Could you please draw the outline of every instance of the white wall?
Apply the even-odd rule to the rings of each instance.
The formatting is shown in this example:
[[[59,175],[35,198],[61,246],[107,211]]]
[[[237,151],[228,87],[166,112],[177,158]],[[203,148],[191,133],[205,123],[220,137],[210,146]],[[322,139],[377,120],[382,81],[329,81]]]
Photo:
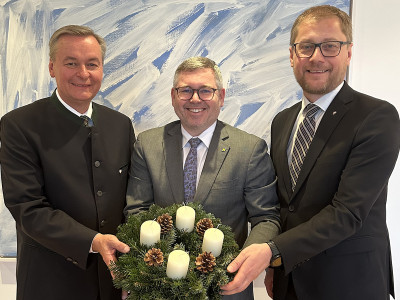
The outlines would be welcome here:
[[[350,67],[349,82],[352,87],[357,90],[385,100],[395,105],[398,111],[400,111],[400,74],[399,76],[400,64],[399,54],[400,44],[399,34],[400,26],[400,20],[398,13],[400,10],[400,0],[353,0],[353,10],[352,14],[354,33],[354,41],[352,62]],[[388,201],[387,206],[387,221],[391,238],[392,254],[395,276],[395,293],[399,298],[400,292],[400,233],[399,235],[400,221],[399,215],[400,209],[400,163],[398,162],[392,175],[390,180]]]
[[[352,87],[360,91],[391,102],[400,110],[400,77],[398,73],[400,69],[400,60],[398,54],[400,47],[400,40],[398,36],[400,28],[400,19],[398,15],[400,8],[400,0],[353,0],[353,10],[354,46],[352,62],[350,67],[349,82]],[[395,285],[400,279],[400,233],[395,229],[400,228],[400,219],[397,215],[400,210],[400,163],[398,163],[392,176],[389,189],[388,208],[387,220],[391,238],[395,277]],[[0,294],[2,300],[10,300],[15,299],[15,285],[12,273],[15,266],[7,262],[0,262]],[[258,280],[256,284],[256,300],[269,299],[263,292],[262,281]],[[400,296],[400,288],[397,283],[396,294]]]

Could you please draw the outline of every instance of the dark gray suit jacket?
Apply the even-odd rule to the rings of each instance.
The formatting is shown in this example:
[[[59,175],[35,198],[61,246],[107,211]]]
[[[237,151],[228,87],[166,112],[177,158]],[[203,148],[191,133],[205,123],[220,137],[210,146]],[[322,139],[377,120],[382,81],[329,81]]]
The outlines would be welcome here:
[[[36,101],[32,104],[13,110],[1,118],[1,149],[0,156],[3,190],[5,203],[16,221],[18,249],[17,266],[17,299],[31,300],[63,299],[67,300],[90,299],[120,299],[122,293],[113,287],[111,277],[104,262],[99,254],[89,254],[91,243],[97,232],[115,234],[117,227],[124,219],[123,213],[130,157],[134,141],[134,132],[130,119],[122,114],[97,104],[93,104],[93,112],[94,128],[83,127],[83,120],[66,109],[54,93],[51,97]]]
[[[279,233],[279,207],[276,192],[276,176],[268,153],[265,141],[217,120],[217,125],[212,138],[195,196],[194,201],[201,203],[206,211],[213,213],[216,217],[221,218],[223,224],[231,226],[240,247],[246,244],[266,242]],[[142,210],[148,209],[150,205],[154,203],[163,207],[176,203],[183,203],[184,198],[183,179],[182,138],[180,121],[176,121],[163,127],[149,130],[139,134],[133,152],[128,185],[126,213],[137,213]],[[253,226],[248,240],[248,222]],[[250,299],[250,296],[242,296],[237,299]]]
[[[297,295],[299,300],[318,299],[331,300],[344,299],[389,299],[389,293],[393,293],[393,280],[390,247],[386,219],[387,185],[398,155],[400,143],[400,125],[398,113],[391,104],[354,91],[345,83],[324,114],[307,154],[294,193],[291,189],[287,152],[288,141],[297,116],[301,107],[299,103],[279,113],[272,122],[271,154],[278,177],[278,191],[281,207],[282,234],[273,239],[283,256],[284,269],[275,270],[274,289],[274,299],[284,299],[287,287],[289,273],[291,273]]]

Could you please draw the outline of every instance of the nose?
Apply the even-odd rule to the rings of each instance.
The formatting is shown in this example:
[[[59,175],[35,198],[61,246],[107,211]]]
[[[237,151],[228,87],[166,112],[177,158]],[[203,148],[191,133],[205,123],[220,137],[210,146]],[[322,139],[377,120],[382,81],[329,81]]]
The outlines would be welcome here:
[[[81,67],[80,65],[77,71],[77,75],[81,77],[85,78],[89,76],[89,73],[85,65],[81,65]]]
[[[322,53],[321,46],[322,45],[317,45],[315,48],[313,53],[311,57],[310,56],[310,60],[313,59],[317,59],[321,60],[325,58],[324,57]]]
[[[199,90],[194,90],[193,93],[193,95],[191,99],[189,100],[192,102],[197,102],[202,101],[200,98],[198,92],[199,94]]]

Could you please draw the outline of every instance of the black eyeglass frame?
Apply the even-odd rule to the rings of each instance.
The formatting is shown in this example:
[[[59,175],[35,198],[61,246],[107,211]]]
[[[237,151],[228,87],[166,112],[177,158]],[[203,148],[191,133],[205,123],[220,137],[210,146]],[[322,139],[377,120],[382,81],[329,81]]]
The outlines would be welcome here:
[[[297,57],[300,58],[309,58],[313,56],[317,47],[320,49],[321,54],[325,57],[335,57],[339,55],[341,51],[342,45],[347,45],[352,43],[347,41],[346,42],[340,41],[326,41],[324,42],[319,43],[303,42],[295,43],[291,45],[294,49]],[[332,43],[330,42],[335,42],[340,44],[340,47],[338,53],[335,55],[324,55],[321,45],[327,43]],[[295,47],[299,44],[310,44],[314,45],[314,49],[310,56],[300,56],[297,51],[297,47]]]
[[[179,99],[183,101],[190,101],[192,99],[195,92],[197,93],[199,99],[203,101],[209,101],[213,100],[215,93],[215,92],[219,90],[219,89],[208,87],[203,87],[199,89],[195,89],[185,86],[187,87],[181,87],[175,88],[176,91]],[[181,99],[179,96],[179,89],[183,89],[181,88],[187,88],[192,90],[192,94],[190,98],[188,99]],[[200,90],[205,89],[205,88],[210,89],[214,92],[213,93],[211,99],[206,100],[202,99],[199,93]]]

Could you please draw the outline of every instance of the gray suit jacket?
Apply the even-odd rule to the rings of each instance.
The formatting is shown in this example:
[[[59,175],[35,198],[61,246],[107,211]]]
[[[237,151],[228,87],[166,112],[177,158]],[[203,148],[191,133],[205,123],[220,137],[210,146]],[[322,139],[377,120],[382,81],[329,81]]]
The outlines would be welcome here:
[[[213,135],[198,185],[194,201],[199,202],[203,205],[204,209],[222,220],[223,224],[231,226],[239,246],[265,242],[277,235],[280,229],[279,216],[279,206],[276,191],[276,178],[272,163],[267,151],[267,146],[264,140],[218,121]],[[183,177],[182,138],[180,121],[175,121],[163,127],[149,130],[139,134],[132,156],[128,185],[126,214],[136,213],[148,209],[150,205],[154,203],[163,207],[176,203],[183,203],[184,198]],[[246,242],[248,231],[248,221],[253,228]],[[239,299],[251,299],[246,296]]]

